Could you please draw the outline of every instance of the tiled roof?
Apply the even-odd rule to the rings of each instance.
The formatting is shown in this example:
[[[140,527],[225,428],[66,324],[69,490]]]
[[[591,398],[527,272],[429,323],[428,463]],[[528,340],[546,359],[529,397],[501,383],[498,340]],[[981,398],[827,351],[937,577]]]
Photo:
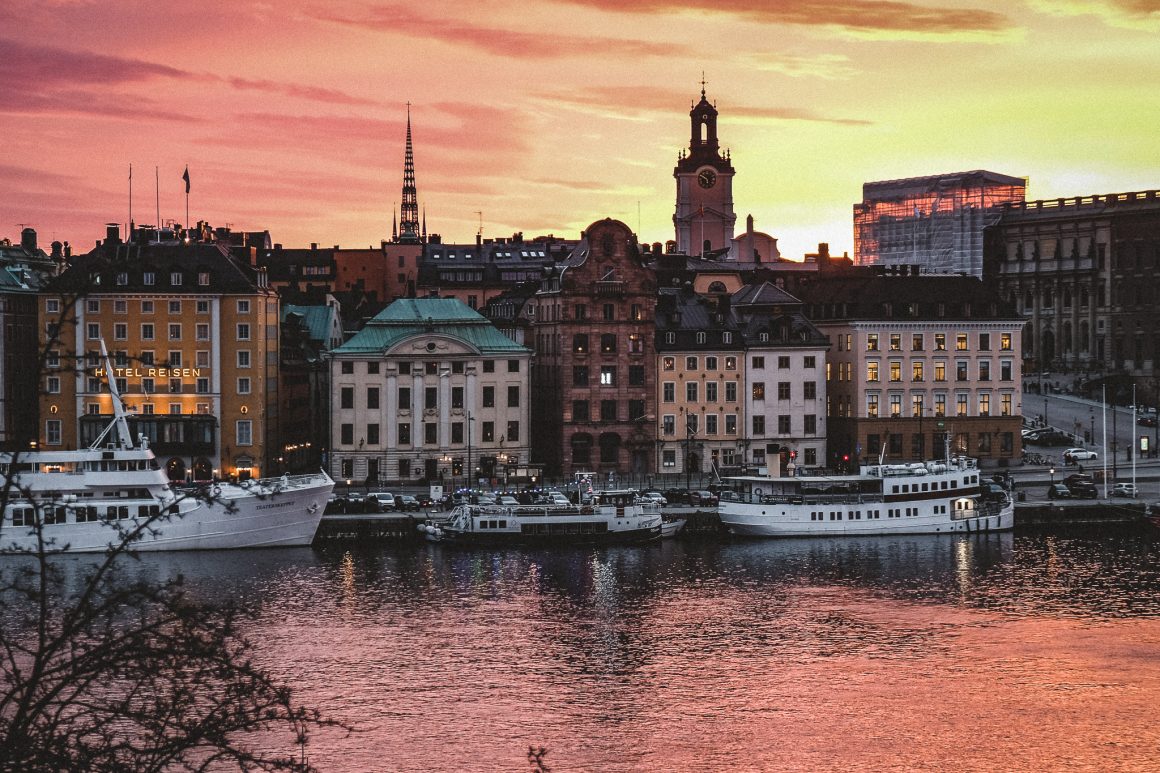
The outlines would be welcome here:
[[[305,326],[311,339],[325,346],[328,344],[334,322],[335,308],[330,305],[315,305],[307,306],[303,305],[285,304],[282,308],[282,320],[285,321],[290,314],[296,314],[302,317]]]

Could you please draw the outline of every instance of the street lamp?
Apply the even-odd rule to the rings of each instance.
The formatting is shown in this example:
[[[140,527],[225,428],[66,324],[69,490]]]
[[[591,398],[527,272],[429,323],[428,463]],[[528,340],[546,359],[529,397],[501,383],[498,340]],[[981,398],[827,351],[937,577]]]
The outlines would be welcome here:
[[[1054,486],[1054,477],[1055,469],[1056,468],[1053,467],[1049,468],[1050,480],[1050,485]]]

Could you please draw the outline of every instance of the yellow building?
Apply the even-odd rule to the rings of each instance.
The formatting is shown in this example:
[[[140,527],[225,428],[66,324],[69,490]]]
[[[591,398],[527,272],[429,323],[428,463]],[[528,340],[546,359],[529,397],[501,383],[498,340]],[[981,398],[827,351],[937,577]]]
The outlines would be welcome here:
[[[144,435],[172,480],[247,477],[274,473],[269,460],[277,457],[279,320],[277,295],[267,284],[265,274],[219,245],[184,241],[171,231],[138,230],[130,242],[121,242],[116,225],[109,227],[106,240],[74,263],[42,294],[40,308],[42,345],[48,352],[41,402],[40,444],[45,448],[77,448],[92,444],[111,418],[112,406],[99,346],[103,340],[113,361],[113,376],[127,408],[134,437]]]

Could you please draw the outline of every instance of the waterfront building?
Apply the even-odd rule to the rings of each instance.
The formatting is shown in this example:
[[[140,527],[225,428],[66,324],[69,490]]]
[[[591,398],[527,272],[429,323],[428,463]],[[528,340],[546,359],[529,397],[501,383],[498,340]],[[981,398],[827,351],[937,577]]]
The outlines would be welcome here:
[[[826,368],[829,464],[850,465],[884,454],[890,461],[916,461],[943,456],[948,438],[953,452],[1004,464],[1021,456],[1020,432],[1024,409],[1020,369],[1022,317],[994,291],[976,278],[957,276],[922,276],[910,268],[868,267],[821,274],[795,285],[794,292],[804,303],[803,312],[831,342]]]
[[[37,438],[39,421],[36,407],[41,373],[36,365],[40,360],[37,331],[37,292],[54,274],[64,254],[62,243],[54,243],[52,257],[38,247],[36,230],[27,227],[22,230],[19,244],[6,239],[0,240],[0,328],[5,332],[0,338],[0,450],[26,449],[29,443]]]
[[[676,182],[676,205],[673,220],[676,238],[676,252],[704,257],[726,256],[733,244],[736,216],[733,206],[732,181],[735,173],[729,151],[722,152],[717,133],[718,110],[708,101],[703,82],[700,101],[690,109],[691,132],[688,149],[680,152],[673,174]]]
[[[200,241],[213,233],[139,227],[123,242],[116,225],[108,226],[106,239],[90,252],[77,258],[40,295],[41,344],[49,353],[40,406],[43,419],[39,441],[44,449],[88,447],[111,421],[112,407],[99,345],[104,341],[113,360],[114,378],[125,403],[134,436],[144,435],[171,479],[249,478],[272,472],[281,445],[278,401],[279,301],[263,270],[254,268],[254,248],[245,251],[222,242]]]
[[[731,309],[728,292],[716,293],[711,297],[695,293],[689,288],[662,288],[659,292],[656,310],[656,398],[658,414],[656,471],[663,474],[684,473],[689,483],[707,473],[711,476],[741,472],[748,444],[744,411],[745,373],[745,336]]]
[[[323,452],[328,447],[330,432],[330,392],[329,367],[325,355],[342,344],[343,334],[339,304],[333,296],[326,296],[326,303],[315,305],[282,304],[279,373],[280,418],[282,426],[279,465],[283,470],[294,472],[313,472],[323,468]]]
[[[646,474],[654,469],[656,405],[655,310],[657,291],[654,277],[632,231],[623,222],[607,219],[590,224],[565,262],[544,277],[535,299],[529,302],[536,356],[533,374],[533,453],[548,475],[570,477],[574,472],[597,471],[604,475]]]
[[[731,306],[745,343],[743,410],[746,422],[743,432],[742,460],[745,465],[775,469],[773,456],[779,456],[777,469],[792,471],[796,466],[811,468],[826,466],[827,430],[827,384],[824,377],[829,344],[825,336],[803,314],[801,301],[769,281],[749,284],[731,296]]]
[[[387,483],[443,482],[446,486],[502,482],[506,471],[527,467],[530,454],[530,416],[529,371],[531,352],[500,333],[488,320],[455,299],[397,299],[329,355],[331,391],[330,473],[336,480],[370,486]]]
[[[998,222],[987,230],[987,277],[1028,320],[1021,337],[1024,372],[1069,371],[1113,372],[1128,377],[1139,377],[1142,386],[1151,388],[1155,400],[1156,382],[1160,377],[1160,322],[1154,312],[1160,293],[1160,192],[1150,191],[1063,198],[1006,205]]]
[[[1003,205],[1024,200],[1027,179],[981,170],[966,172],[864,183],[862,202],[854,205],[854,262],[858,265],[918,265],[923,274],[964,274],[981,278],[983,274],[983,230],[997,221]]]

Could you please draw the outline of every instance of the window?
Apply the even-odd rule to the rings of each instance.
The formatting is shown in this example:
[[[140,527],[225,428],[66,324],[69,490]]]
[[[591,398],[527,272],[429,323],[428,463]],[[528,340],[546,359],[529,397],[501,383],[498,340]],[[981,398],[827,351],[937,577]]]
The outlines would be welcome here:
[[[367,375],[376,375],[380,373],[380,363],[377,361],[366,362],[367,368]],[[454,363],[461,366],[462,366],[462,363]]]
[[[87,313],[92,314],[100,314],[100,300],[96,299],[89,299],[86,303],[86,307]]]
[[[520,387],[517,385],[508,386],[507,403],[509,408],[519,407],[520,403]]]
[[[978,381],[991,381],[990,370],[990,366],[991,364],[989,360],[980,360],[978,363]]]
[[[573,386],[579,387],[588,386],[589,381],[588,368],[587,366],[573,366]]]
[[[60,355],[59,350],[53,350],[49,350],[46,355],[46,366],[52,368],[60,368]]]
[[[239,299],[237,302],[237,312],[240,314],[248,314],[250,311],[250,301],[247,299]]]
[[[990,416],[990,394],[984,393],[979,395],[979,416]]]
[[[573,352],[580,353],[586,353],[589,351],[588,334],[575,334],[573,337]]]
[[[438,424],[431,422],[426,422],[423,424],[424,430],[424,445],[437,445],[438,441]]]
[[[675,382],[664,382],[662,385],[662,401],[666,403],[671,403],[675,402]]]
[[[495,386],[484,386],[482,390],[482,407],[495,407]]]
[[[628,418],[629,422],[644,419],[646,415],[645,410],[645,400],[633,399],[628,401]]]
[[[170,341],[181,340],[182,335],[181,324],[179,323],[170,323],[168,326],[168,337]]]
[[[778,400],[791,400],[791,387],[790,382],[778,382]]]
[[[944,417],[946,414],[946,394],[935,394],[935,417]]]
[[[615,304],[604,304],[602,308],[603,321],[615,321]]]
[[[236,354],[238,368],[250,368],[250,350],[238,350]]]
[[[943,333],[937,333],[934,335],[935,339],[935,350],[940,351],[946,351],[946,335]]]
[[[155,392],[155,380],[152,378],[142,378],[142,391],[147,394],[151,394]],[[247,381],[247,392],[248,394],[248,378]],[[238,393],[241,393],[240,388]]]
[[[46,299],[45,306],[46,313],[59,313],[60,309],[60,299]]]
[[[616,334],[601,334],[601,353],[615,353],[617,349],[616,338]]]
[[[890,394],[890,418],[899,418],[901,415],[901,395],[895,394]]]
[[[867,334],[866,345],[866,351],[878,351],[879,348],[878,343],[878,334]]]
[[[1009,351],[1012,349],[1012,335],[1009,333],[1002,333],[1000,336],[1000,350]]]
[[[495,421],[484,421],[480,423],[480,434],[485,443],[495,443]]]
[[[687,356],[685,366],[686,371],[696,371],[698,368],[698,357],[694,356]]]
[[[867,363],[867,382],[875,382],[879,381],[879,362],[871,361]]]
[[[87,333],[87,338],[90,340],[96,340],[101,338],[99,323],[87,323],[86,327]]]
[[[210,273],[206,271],[198,272],[198,284],[201,286],[208,286],[210,283]]]
[[[662,466],[666,468],[675,468],[676,464],[676,454],[675,450],[662,450]]]
[[[788,415],[778,415],[778,433],[783,435],[791,433],[791,417]]]
[[[1012,361],[1005,360],[1000,362],[1000,381],[1012,381]]]
[[[182,304],[180,300],[170,300],[168,303],[168,311],[170,315],[180,315],[182,310]]]
[[[170,279],[170,284],[173,286],[181,286],[183,283],[183,276],[180,272],[171,272]]]
[[[644,386],[646,383],[646,371],[644,365],[629,365],[629,386]]]
[[[456,444],[462,444],[464,441],[464,422],[453,422],[451,425],[451,443]]]
[[[438,387],[426,387],[424,390],[424,408],[430,410],[438,408]]]
[[[196,380],[195,391],[200,394],[206,394],[210,392],[209,378],[197,378]]]
[[[912,409],[911,416],[914,417],[921,418],[924,414],[924,396],[920,394],[912,395]]]
[[[616,400],[602,400],[600,403],[600,420],[603,422],[616,422],[618,414],[618,404]]]
[[[756,436],[763,436],[765,433],[765,417],[762,415],[752,416],[752,433]]]
[[[50,394],[58,394],[61,390],[61,382],[59,377],[55,376],[48,376],[46,383],[46,392]]]
[[[239,377],[237,380],[237,390],[238,394],[249,394],[251,391],[251,379],[248,377]]]
[[[968,395],[960,393],[956,395],[956,416],[966,416],[968,412]]]
[[[114,340],[127,340],[128,336],[128,325],[125,323],[114,323]]]
[[[1012,395],[1008,393],[1001,394],[1001,416],[1012,416]]]
[[[398,408],[406,410],[411,408],[411,388],[403,386],[398,388],[397,398],[398,400]]]
[[[730,371],[737,369],[737,358],[733,356],[727,356],[725,359],[725,370]]]
[[[460,386],[455,386],[451,388],[451,407],[454,409],[462,409],[464,406],[464,388]]]
[[[752,365],[753,369],[764,369],[764,357],[760,356],[755,356],[752,360]]]
[[[879,395],[871,393],[872,394],[867,394],[866,413],[868,418],[877,418],[879,414]]]
[[[507,371],[510,373],[520,373],[520,360],[516,359],[508,359],[508,364]]]
[[[340,363],[340,372],[345,375],[349,375],[354,373],[354,363],[351,361],[344,361]],[[247,354],[247,361],[248,359],[248,352]]]
[[[576,400],[572,402],[572,420],[575,422],[590,422],[589,405],[588,401],[582,400]]]
[[[890,351],[901,351],[901,334],[894,333],[896,334],[890,334],[889,341]]]
[[[662,357],[662,369],[665,371],[671,371],[675,370],[675,357],[670,356]]]
[[[574,308],[574,319],[580,321],[587,320],[587,313],[586,304],[576,304]]]
[[[737,402],[737,382],[733,381],[725,382],[725,398],[726,402]]]
[[[507,424],[507,433],[506,438],[508,442],[519,442],[519,421],[509,421]]]
[[[195,336],[197,341],[206,341],[210,340],[210,327],[208,323],[197,323],[195,326]],[[239,337],[241,333],[241,329],[243,326],[239,325]],[[239,338],[239,340],[248,340],[248,329],[247,332],[247,338],[243,339]]]
[[[945,361],[937,361],[934,366],[934,380],[937,382],[946,382],[946,365]]]
[[[344,386],[340,388],[340,409],[354,409],[354,388],[351,386]]]
[[[154,325],[151,323],[143,323],[141,326],[141,336],[142,340],[147,340],[149,341],[154,340],[155,335],[154,330]]]
[[[671,414],[667,414],[662,417],[662,433],[665,435],[675,435],[675,416]]]
[[[765,396],[764,382],[754,382],[751,387],[751,396],[753,401],[764,400]]]
[[[246,341],[250,340],[250,325],[247,323],[238,323],[236,332],[238,341]],[[198,340],[204,340],[203,338]]]
[[[483,360],[483,364],[482,369],[484,373],[493,373],[495,369],[495,364],[494,360]]]
[[[705,433],[708,435],[717,435],[719,431],[718,414],[707,414],[705,418]]]
[[[379,409],[380,397],[380,392],[379,387],[367,387],[366,392],[366,407],[369,409]]]
[[[911,351],[924,351],[924,334],[912,334],[912,340]]]
[[[607,365],[601,366],[600,379],[600,384],[603,386],[616,386],[616,366]]]
[[[686,402],[698,402],[699,385],[698,382],[690,381],[686,383]]]
[[[737,435],[737,414],[725,414],[725,434],[730,435]]]
[[[816,382],[812,381],[803,382],[803,398],[807,400],[816,400],[817,398]]]
[[[714,403],[719,400],[719,384],[715,381],[711,381],[705,383],[705,398],[706,402]]]
[[[809,435],[817,435],[817,418],[815,414],[806,414],[804,417],[804,424],[803,433]]]
[[[236,423],[236,444],[239,446],[249,446],[253,444],[252,429],[252,424],[251,420],[238,420]],[[343,425],[344,430],[352,425]],[[345,444],[350,444],[351,441],[344,440]]]
[[[968,381],[967,361],[958,361],[956,364],[956,381]]]
[[[991,349],[990,340],[990,333],[979,333],[978,344],[979,350],[988,351]]]
[[[62,420],[58,419],[51,419],[46,421],[46,443],[49,445],[60,445],[62,442]]]
[[[400,423],[397,427],[398,443],[401,445],[411,445],[411,423]]]
[[[380,441],[380,425],[377,423],[368,423],[366,427],[366,445],[379,445]]]
[[[921,361],[916,361],[912,363],[912,381],[919,382],[924,381],[924,363]]]

